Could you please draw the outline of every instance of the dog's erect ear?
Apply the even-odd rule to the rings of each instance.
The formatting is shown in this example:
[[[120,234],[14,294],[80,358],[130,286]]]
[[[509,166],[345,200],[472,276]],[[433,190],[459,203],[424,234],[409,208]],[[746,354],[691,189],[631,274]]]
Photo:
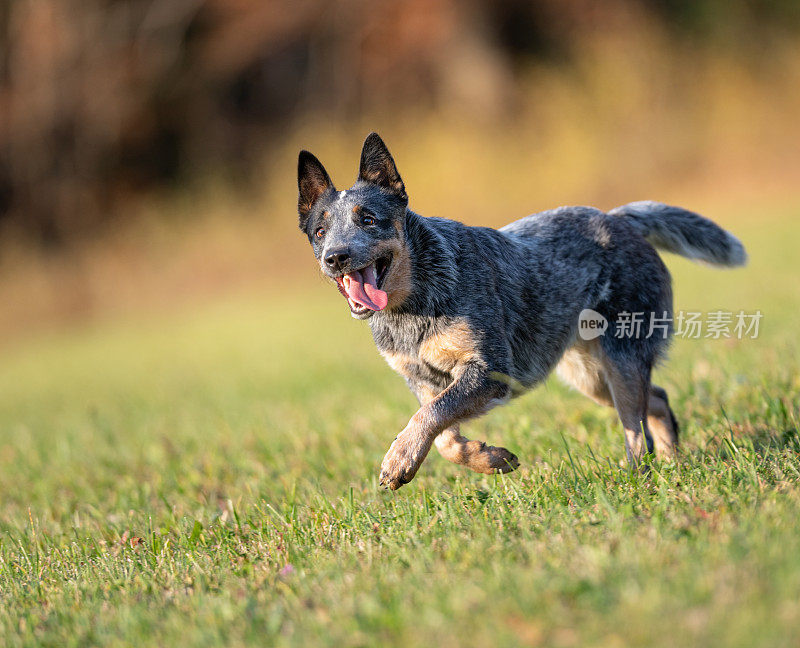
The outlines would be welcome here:
[[[358,179],[373,184],[403,200],[408,200],[404,184],[398,172],[394,161],[385,144],[377,133],[373,132],[365,140],[362,151]]]
[[[329,189],[333,189],[333,185],[328,174],[318,159],[308,151],[302,150],[299,155],[298,164],[298,184],[299,190],[298,207],[300,228],[304,230],[311,210],[319,197]]]

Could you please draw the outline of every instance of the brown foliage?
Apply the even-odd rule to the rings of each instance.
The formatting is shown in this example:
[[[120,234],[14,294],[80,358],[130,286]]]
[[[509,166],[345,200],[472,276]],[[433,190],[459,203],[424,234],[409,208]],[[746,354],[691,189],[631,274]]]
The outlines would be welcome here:
[[[623,31],[630,26],[626,19],[648,7],[679,26],[692,16],[690,4],[620,0],[599,4],[585,1],[457,0],[293,0],[50,0],[46,2],[5,2],[0,5],[0,221],[47,244],[87,231],[153,186],[179,182],[208,170],[247,180],[256,162],[282,134],[289,122],[309,113],[320,113],[336,125],[377,107],[398,113],[402,106],[424,107],[447,103],[494,115],[514,103],[514,77],[520,61],[564,59],[586,31]]]

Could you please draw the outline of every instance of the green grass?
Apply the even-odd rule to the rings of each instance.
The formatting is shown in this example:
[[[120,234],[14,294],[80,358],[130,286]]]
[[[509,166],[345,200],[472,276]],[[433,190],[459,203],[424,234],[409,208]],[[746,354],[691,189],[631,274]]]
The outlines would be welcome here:
[[[403,382],[377,356],[365,326],[350,319],[337,292],[319,282],[301,297],[253,295],[184,315],[115,323],[39,337],[0,356],[0,645],[403,646],[527,645],[562,646],[794,646],[800,642],[800,481],[798,311],[800,301],[797,212],[783,219],[737,227],[753,254],[749,269],[727,273],[672,259],[678,306],[689,310],[760,309],[765,313],[758,341],[677,340],[669,363],[657,372],[657,381],[668,389],[682,425],[683,459],[640,477],[622,466],[622,433],[614,415],[553,381],[468,426],[468,435],[510,447],[525,466],[511,476],[481,477],[431,455],[413,482],[394,494],[377,489],[381,456],[416,407]]]

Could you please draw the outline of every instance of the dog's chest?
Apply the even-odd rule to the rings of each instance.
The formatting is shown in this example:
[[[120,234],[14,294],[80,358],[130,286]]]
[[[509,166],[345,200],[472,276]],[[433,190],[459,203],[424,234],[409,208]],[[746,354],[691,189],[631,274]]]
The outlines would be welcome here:
[[[418,354],[382,350],[381,354],[392,369],[412,383],[425,384],[443,388],[452,382],[453,378],[452,371],[444,367],[438,367],[427,362]]]
[[[431,327],[415,336],[409,335],[410,331],[404,331],[405,335],[399,336],[393,331],[394,335],[387,335],[376,338],[378,349],[391,367],[406,378],[410,380],[443,387],[451,382],[460,367],[481,358],[477,335],[465,319],[450,320],[446,325]]]

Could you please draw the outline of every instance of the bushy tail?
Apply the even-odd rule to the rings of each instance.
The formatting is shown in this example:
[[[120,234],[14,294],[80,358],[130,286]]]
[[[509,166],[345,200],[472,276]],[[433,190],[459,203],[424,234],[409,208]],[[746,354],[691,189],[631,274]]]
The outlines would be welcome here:
[[[738,239],[711,221],[697,214],[684,209],[650,201],[640,201],[627,204],[611,210],[609,214],[628,218],[654,247],[678,254],[685,257],[721,266],[740,266],[746,263],[747,257],[744,247]]]

